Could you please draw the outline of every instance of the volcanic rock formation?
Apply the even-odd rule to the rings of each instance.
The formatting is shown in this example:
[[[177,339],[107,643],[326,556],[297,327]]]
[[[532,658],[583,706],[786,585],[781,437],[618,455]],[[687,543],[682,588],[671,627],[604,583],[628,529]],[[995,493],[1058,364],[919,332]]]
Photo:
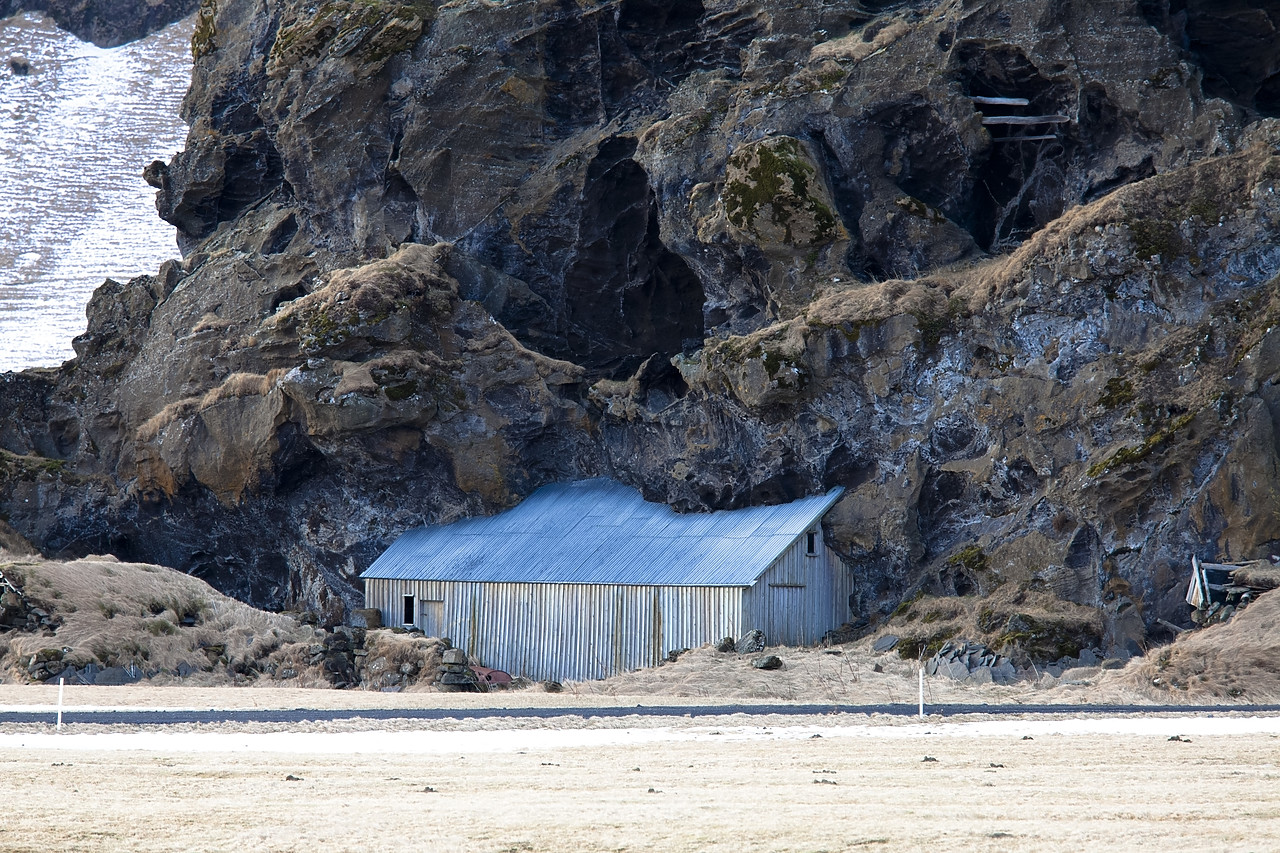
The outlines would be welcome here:
[[[504,509],[546,482],[607,474],[688,511],[781,501],[841,484],[848,491],[828,519],[827,536],[859,581],[849,618],[876,617],[911,592],[977,594],[1010,582],[1102,609],[1111,644],[1137,637],[1159,617],[1178,618],[1187,557],[1262,557],[1277,543],[1280,212],[1275,39],[1276,3],[1161,0],[861,0],[797,7],[772,0],[354,2],[204,0],[193,41],[195,76],[183,109],[192,131],[181,155],[147,168],[161,215],[178,227],[185,257],[150,276],[100,288],[71,363],[0,378],[0,512],[50,553],[106,552],[181,568],[260,606],[306,602],[336,618],[359,598],[355,575],[405,527]]]

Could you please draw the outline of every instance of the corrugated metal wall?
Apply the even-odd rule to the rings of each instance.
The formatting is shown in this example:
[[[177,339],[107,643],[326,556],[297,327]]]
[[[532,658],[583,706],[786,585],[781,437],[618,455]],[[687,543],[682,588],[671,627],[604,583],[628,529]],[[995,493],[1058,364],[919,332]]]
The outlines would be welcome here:
[[[726,636],[738,637],[750,627],[743,624],[741,604],[744,590],[739,587],[630,586],[594,584],[486,583],[366,579],[366,605],[381,610],[385,625],[402,625],[404,595],[415,595],[415,624],[425,629],[436,627],[425,623],[439,618],[439,629],[429,633],[443,635],[488,666],[535,679],[580,680],[595,679],[656,664],[672,649],[693,648]]]
[[[815,527],[817,555],[808,556],[806,536],[801,535],[744,595],[745,626],[764,630],[769,645],[808,645],[819,641],[827,631],[838,627],[849,619],[848,597],[853,591],[852,580],[848,570],[836,554],[823,543],[820,528]]]
[[[446,636],[485,665],[534,679],[589,680],[657,664],[671,649],[692,648],[757,628],[764,630],[769,645],[805,645],[820,641],[825,632],[849,620],[848,599],[853,587],[847,568],[822,541],[818,527],[817,556],[807,556],[804,534],[749,588],[547,583],[489,583],[366,578],[366,606],[381,610],[385,625],[401,625],[405,595],[414,595],[414,623],[431,635]]]

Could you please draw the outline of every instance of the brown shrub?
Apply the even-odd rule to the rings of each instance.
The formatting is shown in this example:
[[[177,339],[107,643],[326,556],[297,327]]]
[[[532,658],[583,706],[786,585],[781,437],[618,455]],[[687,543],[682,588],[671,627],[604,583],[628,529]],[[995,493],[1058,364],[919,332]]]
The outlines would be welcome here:
[[[1261,595],[1229,622],[1182,634],[1170,645],[1152,653],[1125,675],[1147,695],[1165,702],[1217,700],[1256,703],[1272,703],[1280,700],[1280,594],[1269,592]]]

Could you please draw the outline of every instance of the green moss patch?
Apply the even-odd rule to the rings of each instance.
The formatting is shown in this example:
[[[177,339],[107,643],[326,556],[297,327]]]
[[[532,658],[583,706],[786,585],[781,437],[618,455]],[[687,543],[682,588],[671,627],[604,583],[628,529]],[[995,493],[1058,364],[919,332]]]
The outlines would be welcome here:
[[[1043,620],[1024,613],[1016,613],[1009,616],[1002,632],[995,638],[995,647],[1007,655],[1017,651],[1024,652],[1034,660],[1052,661],[1064,657],[1077,657],[1083,649],[1101,645],[1101,636],[1095,625],[1070,621]]]
[[[0,449],[0,482],[7,479],[29,481],[34,481],[44,477],[62,477],[68,475],[67,464],[65,460],[33,455],[19,455]]]
[[[1192,412],[1179,417],[1156,431],[1140,444],[1122,447],[1106,459],[1092,465],[1087,471],[1088,477],[1096,477],[1115,469],[1143,461],[1154,452],[1172,442],[1176,438],[1176,433],[1190,424],[1196,413]]]
[[[412,47],[436,13],[435,6],[427,0],[415,0],[409,3],[385,2],[381,0],[332,0],[320,7],[314,14],[287,22],[281,26],[271,53],[272,64],[278,66],[292,66],[325,56],[344,57],[349,56],[374,69],[380,68],[388,58]]]
[[[1131,381],[1121,377],[1113,377],[1107,381],[1103,391],[1096,404],[1105,409],[1113,409],[1133,401],[1136,397]]]
[[[964,548],[949,557],[946,561],[947,566],[966,570],[971,573],[979,573],[985,571],[988,567],[987,557],[982,549],[975,545]]]
[[[791,245],[817,245],[831,242],[840,232],[837,215],[815,192],[816,168],[809,163],[798,140],[788,137],[779,137],[739,151],[729,160],[730,172],[741,176],[727,180],[722,196],[726,216],[735,227],[759,236],[758,220],[768,207],[769,222],[783,230],[782,242]]]
[[[931,657],[938,652],[947,641],[955,637],[959,632],[959,628],[955,626],[949,626],[923,636],[905,637],[900,640],[896,648],[900,657],[906,660],[916,660]]]
[[[946,311],[936,314],[923,311],[914,311],[910,314],[916,321],[921,335],[919,344],[921,353],[925,356],[936,351],[943,337],[955,328],[956,320],[962,315],[962,304],[960,300],[954,298],[948,301]]]
[[[211,53],[216,47],[215,37],[216,35],[215,18],[217,10],[216,5],[216,0],[203,0],[196,14],[196,22],[191,41],[191,47],[193,59],[197,60]]]

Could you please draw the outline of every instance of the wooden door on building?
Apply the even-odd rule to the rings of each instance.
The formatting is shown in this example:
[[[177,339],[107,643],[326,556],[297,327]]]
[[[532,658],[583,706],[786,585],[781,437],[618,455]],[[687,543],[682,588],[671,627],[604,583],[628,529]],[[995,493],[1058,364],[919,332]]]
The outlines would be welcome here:
[[[439,638],[447,635],[444,612],[444,600],[429,600],[425,599],[420,602],[421,610],[420,627],[426,636]]]
[[[770,629],[766,631],[767,642],[771,645],[799,645],[804,642],[805,616],[804,610],[805,598],[805,585],[790,583],[771,583],[769,587],[769,605],[768,609]]]

